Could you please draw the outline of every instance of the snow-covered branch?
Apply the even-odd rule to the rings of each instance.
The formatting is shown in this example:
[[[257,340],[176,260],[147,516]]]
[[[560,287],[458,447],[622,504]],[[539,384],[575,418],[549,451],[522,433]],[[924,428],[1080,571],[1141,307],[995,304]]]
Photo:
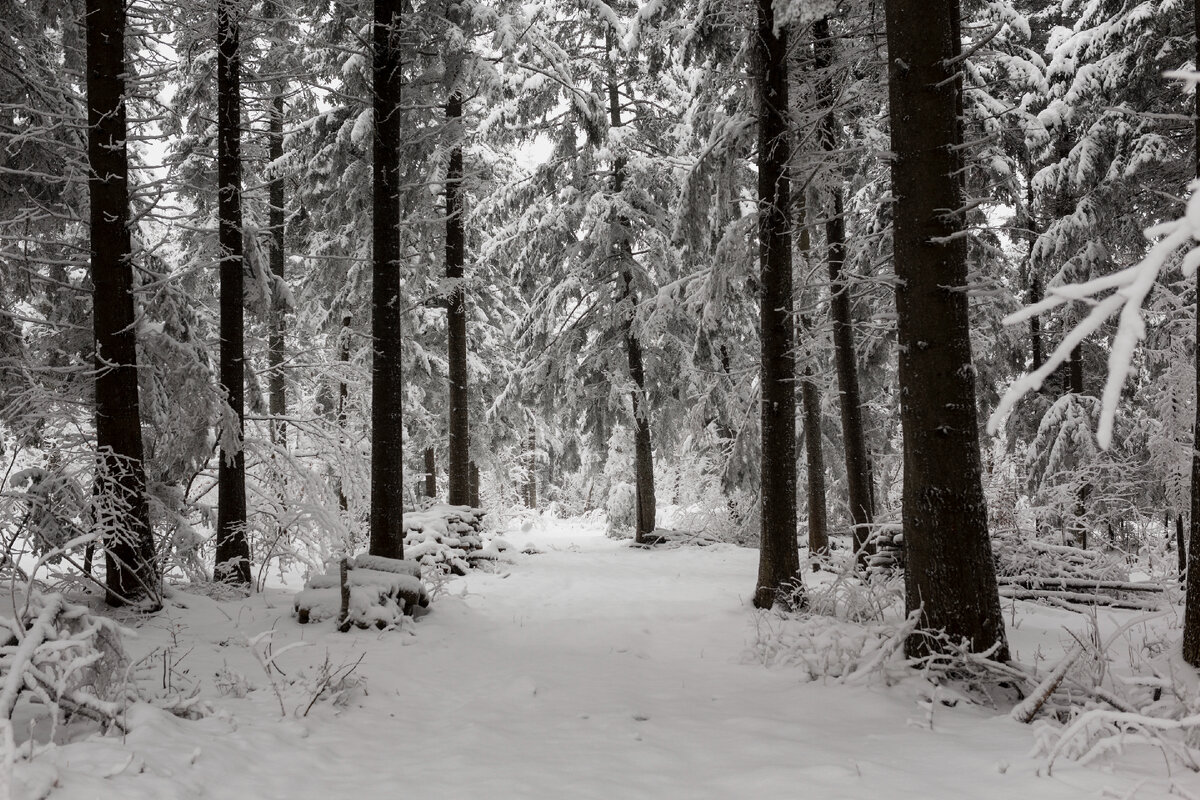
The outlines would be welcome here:
[[[1142,310],[1145,300],[1172,256],[1181,249],[1189,248],[1183,259],[1182,270],[1185,277],[1190,277],[1200,262],[1200,249],[1196,249],[1195,241],[1200,241],[1200,180],[1190,184],[1191,195],[1184,216],[1179,219],[1147,228],[1145,234],[1149,240],[1158,240],[1139,263],[1116,273],[1085,282],[1050,288],[1045,299],[1008,316],[1003,320],[1006,325],[1016,324],[1070,301],[1079,301],[1092,303],[1092,310],[1071,329],[1041,367],[1021,377],[1010,386],[988,422],[989,433],[994,433],[1022,396],[1040,388],[1045,379],[1070,357],[1071,351],[1114,314],[1118,315],[1118,328],[1113,340],[1108,360],[1109,372],[1102,398],[1097,440],[1101,448],[1107,449],[1111,442],[1114,417],[1121,390],[1129,373],[1135,347],[1147,335]],[[1101,299],[1097,296],[1108,290],[1114,291]]]

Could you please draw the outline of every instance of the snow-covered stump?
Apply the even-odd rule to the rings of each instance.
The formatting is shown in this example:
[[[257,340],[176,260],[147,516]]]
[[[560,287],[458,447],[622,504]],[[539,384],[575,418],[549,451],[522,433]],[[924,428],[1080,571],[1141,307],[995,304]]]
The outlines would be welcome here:
[[[363,628],[372,627],[384,628],[399,623],[403,616],[413,616],[418,608],[428,608],[430,596],[420,577],[420,566],[414,562],[364,555],[347,560],[346,580],[349,596],[344,615],[341,570],[311,577],[304,588],[294,599],[294,607],[299,623],[305,624],[334,619]]]

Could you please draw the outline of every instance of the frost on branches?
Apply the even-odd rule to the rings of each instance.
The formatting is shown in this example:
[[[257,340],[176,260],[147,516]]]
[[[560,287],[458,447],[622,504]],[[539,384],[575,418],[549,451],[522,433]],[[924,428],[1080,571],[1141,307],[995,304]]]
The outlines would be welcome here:
[[[1200,181],[1194,181],[1188,186],[1191,193],[1184,217],[1147,228],[1145,234],[1149,240],[1157,240],[1143,259],[1135,265],[1115,273],[1084,282],[1048,288],[1046,298],[1006,317],[1003,323],[1012,325],[1029,319],[1069,301],[1082,301],[1092,305],[1091,311],[1067,334],[1040,368],[1023,376],[1011,385],[989,420],[988,431],[994,434],[1018,400],[1030,391],[1036,391],[1057,368],[1068,360],[1072,350],[1114,315],[1118,315],[1118,328],[1113,340],[1108,360],[1109,372],[1102,398],[1097,437],[1100,448],[1110,447],[1117,401],[1130,369],[1135,346],[1145,338],[1146,328],[1142,310],[1147,297],[1171,259],[1181,249],[1187,249],[1181,264],[1182,274],[1189,278],[1200,264],[1200,250],[1195,243],[1200,242]],[[1109,290],[1113,292],[1100,299],[1101,294]]]

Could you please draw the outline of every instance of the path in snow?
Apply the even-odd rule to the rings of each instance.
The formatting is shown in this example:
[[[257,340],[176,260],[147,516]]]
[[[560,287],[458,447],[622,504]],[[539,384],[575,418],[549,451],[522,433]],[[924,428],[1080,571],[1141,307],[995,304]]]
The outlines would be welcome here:
[[[141,708],[127,740],[97,739],[56,749],[18,768],[19,788],[36,797],[39,781],[58,780],[54,798],[230,798],[330,799],[582,798],[789,798],[885,800],[889,798],[1075,798],[1131,783],[1066,763],[1049,778],[1036,776],[1029,729],[979,706],[935,707],[932,728],[913,687],[857,688],[801,682],[791,669],[767,669],[746,657],[755,636],[755,616],[748,608],[758,553],[728,546],[643,552],[604,538],[599,529],[565,525],[508,537],[520,549],[530,540],[544,550],[496,574],[476,574],[453,583],[411,634],[363,632],[339,635],[326,625],[301,627],[291,619],[285,596],[271,593],[235,605],[194,598],[146,626],[139,649],[172,643],[183,664],[213,695],[214,672],[241,673],[257,688],[244,698],[214,697],[221,714],[193,723]],[[367,694],[340,710],[321,702],[306,719],[292,711],[308,704],[302,676],[311,676],[327,652],[334,666],[365,656],[358,673],[367,678]],[[279,662],[297,685],[283,688],[289,719],[281,721],[278,701],[242,638],[276,626],[276,647],[304,639],[317,645],[281,654]]]

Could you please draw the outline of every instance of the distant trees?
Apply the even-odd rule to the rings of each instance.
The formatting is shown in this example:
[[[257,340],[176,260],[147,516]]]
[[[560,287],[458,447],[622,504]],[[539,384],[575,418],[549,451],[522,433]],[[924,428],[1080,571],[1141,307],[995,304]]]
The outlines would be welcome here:
[[[224,577],[250,582],[249,560],[307,559],[333,545],[399,555],[404,492],[434,495],[438,451],[452,503],[519,503],[556,510],[608,509],[614,532],[644,541],[660,521],[762,538],[758,606],[800,603],[800,540],[836,562],[845,528],[862,557],[868,532],[903,516],[911,604],[922,603],[927,625],[986,645],[1001,641],[988,574],[988,523],[1096,547],[1121,546],[1184,507],[1193,452],[1194,328],[1181,322],[1195,290],[1169,281],[1148,300],[1162,325],[1150,326],[1132,413],[1106,451],[1090,435],[1100,403],[1089,394],[1106,346],[1100,329],[1010,420],[983,460],[977,423],[1006,383],[1078,317],[1077,309],[1042,310],[1029,330],[1000,327],[1004,313],[1144,253],[1143,228],[1167,216],[1165,197],[1184,181],[1185,104],[1159,75],[1193,55],[1194,24],[1178,4],[996,2],[969,8],[888,4],[892,114],[881,103],[878,14],[857,0],[822,18],[794,3],[514,3],[314,4],[305,0],[223,1],[210,8],[171,5],[144,12],[172,53],[126,31],[127,50],[150,65],[132,88],[106,89],[89,68],[88,101],[118,103],[127,120],[91,107],[92,211],[84,210],[81,105],[69,76],[78,73],[80,27],[66,10],[18,3],[0,21],[0,48],[19,68],[0,75],[0,445],[64,481],[99,487],[80,517],[132,520],[133,542],[153,542],[168,568],[199,548]],[[97,359],[95,438],[84,399],[93,327]],[[133,585],[113,563],[114,592],[132,597]],[[109,166],[125,141],[124,189]],[[145,471],[122,473],[92,447]]]

